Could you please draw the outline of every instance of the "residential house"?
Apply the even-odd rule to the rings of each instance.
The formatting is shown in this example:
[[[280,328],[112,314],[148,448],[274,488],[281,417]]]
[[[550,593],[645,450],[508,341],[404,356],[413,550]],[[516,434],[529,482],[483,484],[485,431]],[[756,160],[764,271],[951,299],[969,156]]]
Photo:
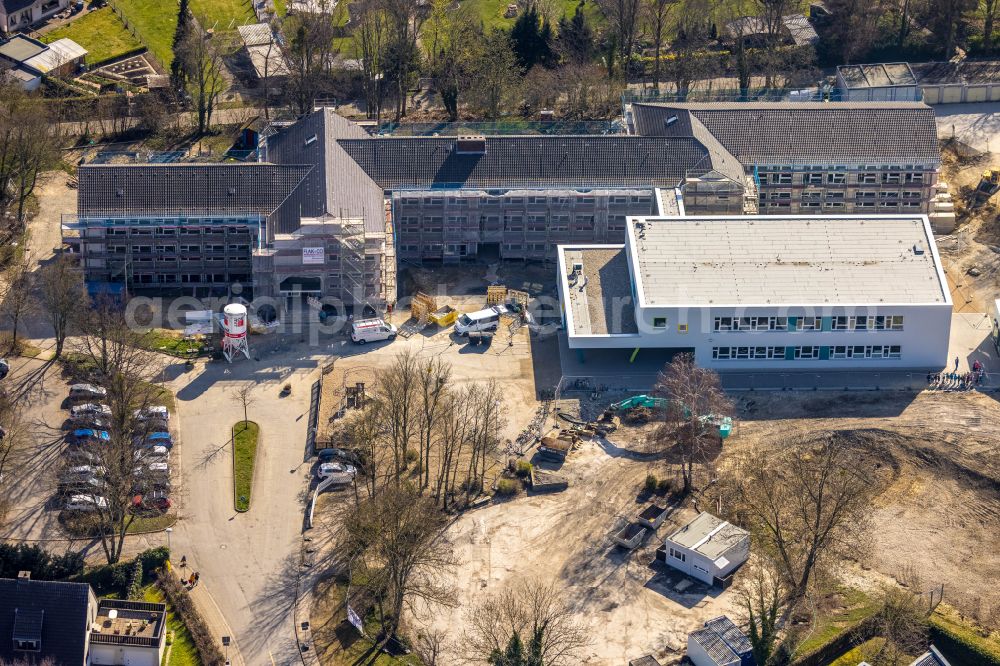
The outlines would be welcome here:
[[[90,628],[97,615],[98,603],[89,585],[85,583],[43,581],[31,580],[29,572],[22,572],[17,579],[0,579],[0,661],[13,662],[19,660],[36,663],[48,659],[61,666],[87,666],[90,643]]]
[[[69,6],[71,0],[1,0],[0,5],[0,31],[10,33],[20,30],[26,30],[38,24]]]

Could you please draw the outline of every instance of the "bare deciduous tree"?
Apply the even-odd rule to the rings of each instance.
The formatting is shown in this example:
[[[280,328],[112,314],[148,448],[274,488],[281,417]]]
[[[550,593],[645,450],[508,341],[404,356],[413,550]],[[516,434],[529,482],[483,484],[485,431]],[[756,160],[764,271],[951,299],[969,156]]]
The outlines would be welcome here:
[[[386,636],[395,636],[405,606],[418,599],[428,603],[451,605],[453,601],[451,590],[441,582],[441,576],[455,565],[450,547],[441,540],[441,534],[447,524],[445,516],[439,512],[430,498],[421,496],[407,485],[391,486],[386,487],[375,497],[364,500],[345,517],[345,551],[351,559],[352,578],[359,580],[374,598],[379,619]]]
[[[248,423],[248,409],[254,405],[256,399],[253,393],[256,383],[252,381],[248,381],[233,389],[233,399],[242,407],[244,414],[243,424]]]
[[[579,663],[582,650],[591,643],[586,628],[579,624],[554,583],[522,580],[484,599],[468,612],[466,620],[467,628],[464,638],[470,660],[482,662],[489,661],[492,656],[505,651],[515,634],[525,640],[540,637],[540,663],[550,666]]]
[[[317,98],[327,91],[329,70],[334,54],[333,42],[335,21],[346,8],[347,3],[332,3],[322,2],[317,12],[295,14],[294,21],[286,21],[285,28],[289,38],[285,56],[289,66],[289,74],[287,87],[292,99],[293,107],[300,116],[311,111]]]
[[[3,295],[0,304],[0,315],[10,327],[11,333],[10,350],[13,354],[17,350],[18,334],[18,328],[23,319],[31,314],[37,306],[36,297],[32,292],[31,275],[27,262],[22,259],[11,264],[4,272],[2,279],[4,287]]]
[[[911,591],[888,585],[881,591],[878,610],[873,617],[875,635],[881,639],[866,643],[862,651],[864,660],[873,666],[894,666],[901,663],[908,663],[912,655],[922,653],[927,643],[927,608],[918,596]]]
[[[420,446],[419,468],[421,477],[420,486],[422,491],[430,486],[430,463],[433,444],[438,433],[438,426],[444,410],[447,391],[451,376],[451,366],[443,361],[439,357],[435,357],[419,370],[418,379],[418,435]]]
[[[145,440],[153,427],[153,422],[143,417],[158,399],[160,390],[152,381],[156,366],[152,353],[136,345],[124,312],[106,308],[109,312],[92,314],[84,319],[92,323],[84,328],[81,346],[90,355],[106,364],[103,370],[97,370],[95,380],[108,392],[104,400],[110,409],[104,429],[108,434],[108,440],[81,445],[87,453],[92,466],[102,470],[84,490],[75,492],[91,497],[94,509],[85,515],[82,522],[93,531],[99,539],[107,561],[112,564],[120,559],[127,532],[138,516],[135,497],[147,498],[155,492],[169,489],[169,478],[166,473],[151,466],[154,461]]]
[[[183,44],[183,64],[188,91],[191,96],[196,112],[198,135],[203,134],[210,128],[213,114],[219,98],[228,86],[222,57],[230,50],[222,35],[209,36],[196,29],[191,29],[185,37]]]
[[[484,37],[479,51],[471,64],[471,71],[473,84],[470,93],[471,101],[479,113],[489,120],[496,120],[506,113],[513,105],[516,91],[520,82],[521,70],[508,33],[502,30],[493,30]]]
[[[780,633],[779,619],[787,601],[787,591],[782,577],[767,556],[755,556],[750,562],[746,573],[736,587],[737,603],[743,614],[748,628],[747,634],[752,646],[755,662],[764,666],[771,662]]]
[[[642,7],[641,0],[599,0],[599,4],[603,13],[607,20],[610,28],[613,32],[617,49],[617,56],[623,73],[627,76],[627,67],[634,52],[637,41],[640,17],[642,13]]]
[[[61,356],[66,339],[72,326],[76,324],[87,302],[87,298],[80,269],[69,255],[60,255],[40,269],[40,289],[41,305],[52,327],[55,340],[54,358]]]
[[[661,57],[671,8],[676,5],[677,0],[645,0],[643,10],[646,32],[653,42],[654,52],[654,60],[653,83],[655,88],[659,89],[661,78]]]
[[[685,493],[693,488],[695,465],[706,462],[706,453],[711,445],[719,442],[718,428],[712,421],[718,417],[733,416],[733,405],[723,390],[718,374],[711,370],[697,366],[691,354],[678,354],[659,375],[654,390],[657,395],[666,399],[665,422],[658,431],[657,438],[662,446],[673,449],[679,456]]]
[[[727,493],[735,503],[737,513],[747,524],[763,552],[772,559],[788,591],[785,615],[791,613],[810,588],[817,567],[842,555],[864,552],[870,541],[869,527],[872,499],[878,488],[877,466],[868,447],[878,445],[853,433],[833,431],[819,433],[807,438],[781,443],[780,449],[766,450],[759,448],[740,456],[732,467]]]
[[[384,80],[385,56],[389,27],[387,14],[379,8],[366,9],[353,33],[354,44],[361,57],[363,80],[363,86],[366,104],[366,114],[369,119],[380,120],[385,96]]]
[[[419,407],[416,400],[419,383],[418,374],[420,370],[419,365],[413,354],[407,351],[396,356],[390,366],[378,372],[376,381],[377,391],[373,406],[382,416],[392,453],[395,470],[395,480],[398,484],[400,475],[407,465],[407,457],[410,447],[417,435],[417,416]]]

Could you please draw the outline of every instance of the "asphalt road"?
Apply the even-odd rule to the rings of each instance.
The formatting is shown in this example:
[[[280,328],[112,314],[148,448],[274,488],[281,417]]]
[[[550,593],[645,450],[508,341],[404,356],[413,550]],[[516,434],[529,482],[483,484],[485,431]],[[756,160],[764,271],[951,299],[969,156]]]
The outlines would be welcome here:
[[[318,363],[308,350],[301,356],[293,352],[267,357],[258,362],[243,360],[203,364],[169,382],[176,394],[177,426],[184,444],[180,463],[182,472],[183,517],[172,533],[173,561],[185,556],[227,621],[246,665],[293,664],[299,661],[292,616],[304,504],[311,468],[304,460],[310,389],[318,374]],[[233,396],[234,389],[247,381],[257,382],[249,418],[259,424],[261,433],[251,507],[245,514],[234,511],[231,427],[242,418],[242,409]],[[278,394],[285,383],[293,385],[291,395],[282,399]],[[183,370],[180,365],[170,368],[174,373]]]

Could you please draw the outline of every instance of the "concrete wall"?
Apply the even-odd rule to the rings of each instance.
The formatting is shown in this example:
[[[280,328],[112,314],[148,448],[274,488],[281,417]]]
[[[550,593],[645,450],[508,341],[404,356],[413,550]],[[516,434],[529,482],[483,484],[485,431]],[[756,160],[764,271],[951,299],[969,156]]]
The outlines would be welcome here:
[[[950,83],[937,85],[922,85],[922,89],[925,103],[929,105],[982,102],[993,102],[1000,101],[1000,83],[988,84],[976,84]]]

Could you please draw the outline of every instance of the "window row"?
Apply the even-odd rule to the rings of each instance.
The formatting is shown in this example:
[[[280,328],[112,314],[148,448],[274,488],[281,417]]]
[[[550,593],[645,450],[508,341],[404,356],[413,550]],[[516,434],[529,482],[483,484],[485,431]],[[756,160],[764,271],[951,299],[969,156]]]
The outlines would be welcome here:
[[[904,318],[900,315],[860,315],[858,316],[841,316],[829,317],[829,327],[824,329],[822,317],[789,317],[767,316],[735,317],[715,317],[713,329],[717,332],[737,331],[742,332],[781,331],[820,331],[824,330],[841,331],[903,331]]]
[[[901,345],[858,345],[856,346],[806,346],[784,347],[777,346],[713,347],[712,356],[713,360],[790,360],[897,359],[901,359]]]

